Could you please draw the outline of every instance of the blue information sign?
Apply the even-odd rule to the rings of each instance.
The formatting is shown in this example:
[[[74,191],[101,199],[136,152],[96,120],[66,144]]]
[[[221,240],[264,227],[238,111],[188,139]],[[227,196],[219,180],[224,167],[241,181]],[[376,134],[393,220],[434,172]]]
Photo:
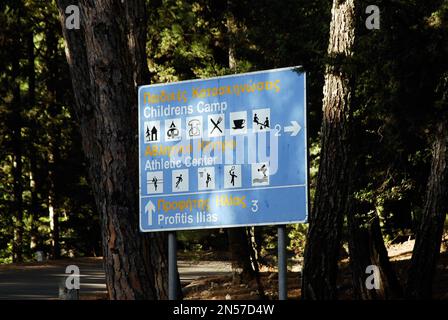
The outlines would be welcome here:
[[[298,68],[283,68],[279,69],[205,79],[143,86],[139,87],[139,181],[140,229],[144,232],[295,223],[306,223],[308,210],[306,108],[305,74]]]

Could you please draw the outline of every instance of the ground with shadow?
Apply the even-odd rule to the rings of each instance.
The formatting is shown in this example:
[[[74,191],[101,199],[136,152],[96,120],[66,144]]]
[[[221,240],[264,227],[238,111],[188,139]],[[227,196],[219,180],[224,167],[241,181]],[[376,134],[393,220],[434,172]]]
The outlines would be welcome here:
[[[80,299],[86,300],[99,299],[107,299],[106,288],[102,263],[102,258],[80,258],[34,263],[0,265],[0,299],[57,299],[59,287],[66,277],[65,268],[71,264],[77,265],[81,271],[81,282]],[[214,252],[180,252],[178,256],[178,263],[185,300],[206,299],[257,300],[261,298],[255,281],[239,285],[232,284],[231,265],[226,253]],[[411,257],[414,241],[410,241],[390,246],[388,250],[391,261],[402,283],[404,282]],[[434,286],[434,299],[448,299],[448,234],[445,239],[438,265]],[[276,268],[264,266],[261,270],[261,278],[264,294],[264,299],[278,299],[278,281]],[[288,275],[288,299],[301,299],[301,285],[301,263],[299,259],[291,265]],[[341,267],[338,285],[341,299],[352,300],[353,292],[348,258],[341,260]]]
[[[240,299],[253,300],[257,300],[261,299],[256,281],[253,281],[245,284],[237,285],[232,284],[232,278],[230,274],[224,276],[204,277],[195,280],[183,288],[184,294],[186,300],[208,299],[213,300],[236,300]],[[411,240],[406,242],[389,246],[388,250],[391,261],[401,282],[404,283],[412,254],[414,242],[415,241]],[[434,282],[433,298],[440,300],[448,300],[448,253],[447,248],[448,236],[445,236],[445,241],[442,247],[441,253]],[[340,264],[340,276],[338,280],[339,298],[345,300],[351,300],[353,296],[353,290],[348,258],[344,258]],[[272,268],[265,267],[261,273],[261,278],[265,296],[264,299],[278,299],[278,281],[277,272]],[[288,272],[288,299],[301,299],[301,272]]]

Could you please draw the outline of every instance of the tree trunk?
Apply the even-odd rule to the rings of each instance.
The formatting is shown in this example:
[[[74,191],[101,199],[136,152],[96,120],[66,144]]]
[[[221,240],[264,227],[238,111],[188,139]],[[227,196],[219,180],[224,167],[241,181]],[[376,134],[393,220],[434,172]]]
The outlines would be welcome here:
[[[432,292],[432,285],[440,252],[444,223],[448,209],[448,134],[447,117],[443,117],[436,129],[435,140],[433,144],[432,153],[431,173],[428,182],[426,194],[426,201],[420,227],[417,233],[410,266],[406,288],[406,298],[415,299],[426,299],[431,298]]]
[[[350,265],[352,273],[352,278],[354,299],[359,300],[396,299],[402,297],[402,288],[392,264],[390,263],[387,250],[384,244],[379,217],[375,205],[352,198],[350,202],[347,221],[348,225],[348,241],[350,256]],[[352,135],[351,150],[355,162],[352,180],[352,186],[353,190],[359,190],[364,187],[356,182],[363,181],[361,174],[365,171],[365,158],[358,146],[365,144],[365,142]],[[366,283],[367,278],[370,277],[371,273],[366,273],[367,267],[373,265],[379,269],[379,288],[369,289]],[[359,127],[353,127],[353,130],[363,130]]]
[[[237,284],[247,283],[249,281],[255,279],[255,271],[251,263],[251,249],[248,240],[245,227],[241,227],[239,228],[229,228],[228,231],[229,247],[231,256],[232,266],[232,278],[234,283]]]
[[[383,240],[378,216],[375,212],[371,215],[350,209],[348,220],[349,230],[349,241],[350,261],[354,290],[354,299],[361,300],[388,299],[396,299],[402,297],[402,290],[394,269],[389,260],[388,253]],[[366,285],[366,278],[370,275],[366,274],[366,270],[369,265],[373,265],[379,268],[379,289],[368,289]]]
[[[351,116],[350,109],[352,94],[351,75],[347,67],[353,54],[353,49],[355,33],[355,5],[354,0],[334,0],[333,3],[328,52],[329,58],[334,60],[326,66],[325,82],[323,92],[323,121],[321,131],[321,151],[318,177],[313,209],[309,221],[310,225],[305,250],[302,289],[302,298],[307,299],[333,299],[337,297],[336,287],[337,265],[340,248],[342,226],[344,213],[346,213],[349,195],[350,175],[350,120]]]
[[[38,195],[37,170],[38,172],[37,160],[38,154],[34,144],[37,143],[37,134],[36,129],[37,123],[32,120],[30,122],[30,137],[32,139],[28,145],[30,164],[30,188],[31,196],[30,211],[31,221],[30,244],[31,252],[42,249],[39,248],[40,240],[38,229],[39,214],[40,209]],[[34,39],[34,35],[33,31],[30,31],[27,38],[28,42],[27,47],[28,53],[28,106],[30,111],[35,106],[36,100],[35,90],[36,92],[36,77],[35,62]]]
[[[48,127],[48,149],[47,154],[48,176],[48,190],[47,203],[51,236],[51,257],[54,259],[59,259],[61,255],[60,238],[60,225],[59,220],[61,207],[59,191],[62,186],[59,183],[59,173],[57,169],[61,162],[60,151],[61,135],[59,126],[54,123],[50,123]],[[47,51],[46,57],[48,60],[48,70],[51,75],[57,74],[58,67],[56,60],[58,52],[58,41],[56,32],[48,32],[45,39]],[[50,117],[57,117],[59,111],[57,102],[58,92],[58,83],[53,76],[46,79],[47,94],[52,102],[47,106]],[[47,28],[51,28],[50,24]]]
[[[57,193],[58,187],[56,183],[56,166],[59,161],[59,149],[57,145],[58,141],[55,137],[50,137],[51,141],[50,144],[50,148],[48,156],[48,197],[47,202],[49,221],[50,225],[51,239],[51,244],[52,248],[51,257],[54,259],[58,259],[61,257],[60,240],[59,208],[59,202],[57,199]]]
[[[40,209],[38,195],[38,185],[36,177],[37,175],[37,160],[35,148],[30,147],[30,175],[29,173],[30,181],[31,203],[30,202],[31,218],[30,245],[31,252],[35,252],[36,250],[40,250],[40,238],[38,228],[39,217],[40,213]]]
[[[142,234],[139,230],[138,219],[138,188],[137,87],[148,75],[145,52],[146,34],[145,0],[106,0],[102,1],[84,0],[80,1],[58,0],[71,75],[76,102],[75,107],[76,115],[79,122],[84,151],[89,163],[89,173],[98,210],[101,214],[104,262],[107,285],[110,299],[167,299],[167,241],[165,233]],[[79,5],[81,12],[81,30],[66,30],[65,25],[64,9],[71,4]]]
[[[15,220],[13,224],[14,225],[13,254],[13,262],[22,262],[23,260],[22,252],[23,248],[23,234],[24,230],[23,225],[23,187],[22,174],[23,166],[22,157],[23,153],[22,142],[22,133],[23,121],[21,113],[22,109],[22,102],[20,85],[19,80],[20,69],[19,56],[15,56],[12,63],[12,77],[14,81],[12,105],[13,110],[12,113],[12,148],[13,158],[12,171],[13,175],[14,213]]]
[[[233,9],[232,0],[227,0],[227,15],[226,19],[227,27],[228,49],[228,63],[229,67],[232,71],[236,72],[237,65],[236,58],[236,35],[238,31],[237,25],[233,13],[232,14]]]

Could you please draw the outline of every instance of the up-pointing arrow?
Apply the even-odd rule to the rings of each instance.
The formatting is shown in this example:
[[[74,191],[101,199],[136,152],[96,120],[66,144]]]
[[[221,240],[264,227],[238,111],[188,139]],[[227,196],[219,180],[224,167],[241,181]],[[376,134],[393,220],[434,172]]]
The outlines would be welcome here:
[[[296,136],[301,129],[301,127],[298,123],[297,121],[291,121],[292,126],[285,126],[284,129],[285,132],[291,132],[291,136]]]
[[[145,207],[145,212],[147,213],[148,217],[148,225],[152,226],[152,220],[153,212],[155,212],[155,206],[153,202],[151,201],[149,201]]]

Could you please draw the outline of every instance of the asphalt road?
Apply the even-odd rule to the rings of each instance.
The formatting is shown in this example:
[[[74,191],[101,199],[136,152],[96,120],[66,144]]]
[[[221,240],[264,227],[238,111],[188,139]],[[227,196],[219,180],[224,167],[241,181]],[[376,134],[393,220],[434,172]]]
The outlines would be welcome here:
[[[86,258],[88,259],[78,259],[75,261],[67,260],[42,264],[37,264],[21,266],[0,266],[0,299],[58,299],[59,286],[64,284],[66,278],[65,269],[67,265],[73,264],[79,267],[81,275],[81,279],[80,296],[100,294],[106,293],[105,277],[102,265],[101,259]],[[214,261],[193,262],[179,261],[178,264],[182,285],[186,285],[195,279],[205,276],[221,275],[228,274],[231,270],[230,264],[226,262]]]

